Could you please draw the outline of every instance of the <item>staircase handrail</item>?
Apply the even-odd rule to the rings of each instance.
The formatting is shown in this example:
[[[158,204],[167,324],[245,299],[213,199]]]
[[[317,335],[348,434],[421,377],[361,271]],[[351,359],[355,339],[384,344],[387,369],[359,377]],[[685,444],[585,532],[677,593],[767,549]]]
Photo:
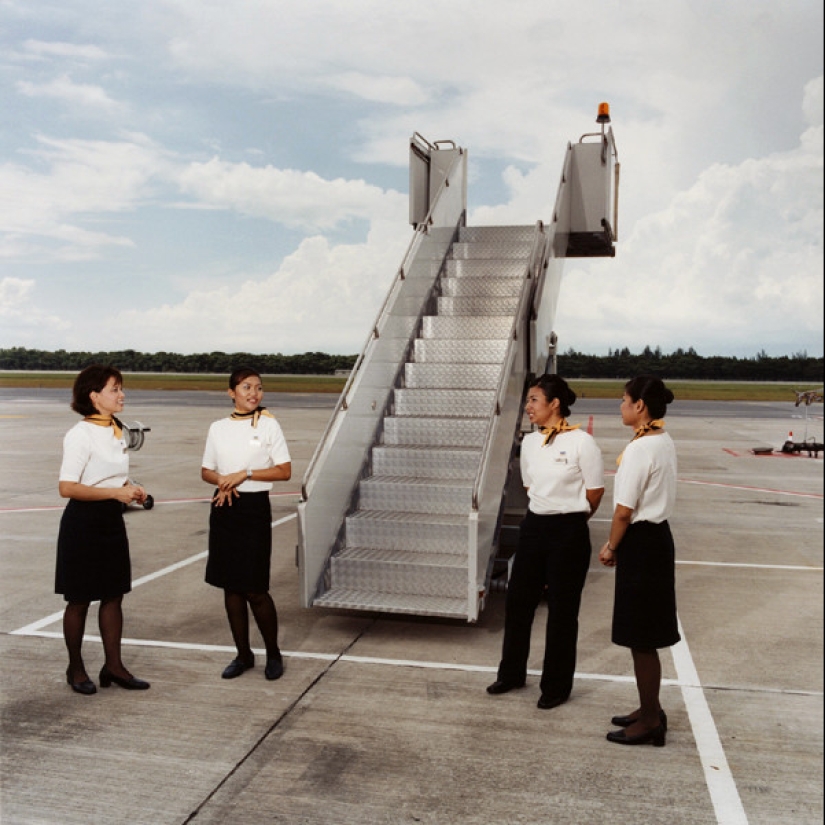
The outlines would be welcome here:
[[[388,309],[397,289],[399,282],[405,279],[405,273],[424,237],[435,222],[435,213],[439,206],[441,194],[450,184],[450,178],[463,158],[464,153],[462,149],[450,165],[449,170],[438,190],[424,221],[416,227],[401,264],[378,312],[374,323],[346,381],[338,400],[306,469],[301,487],[302,500],[307,501],[320,459],[334,428],[339,415],[348,408],[347,399],[352,386],[365,359],[371,344],[379,337],[388,315]]]

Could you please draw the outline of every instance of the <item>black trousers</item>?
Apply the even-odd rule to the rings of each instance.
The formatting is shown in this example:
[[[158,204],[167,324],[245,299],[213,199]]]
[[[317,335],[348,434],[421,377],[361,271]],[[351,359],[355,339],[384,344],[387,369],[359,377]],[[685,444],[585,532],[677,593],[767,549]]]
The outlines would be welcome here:
[[[529,511],[521,524],[519,543],[514,560],[506,598],[505,628],[502,657],[498,672],[498,680],[518,685],[525,681],[530,647],[531,630],[536,609],[543,595],[547,596],[548,610],[545,638],[545,651],[540,685],[542,694],[557,698],[567,698],[572,690],[576,661],[579,607],[591,556],[591,546],[586,514],[538,515]]]

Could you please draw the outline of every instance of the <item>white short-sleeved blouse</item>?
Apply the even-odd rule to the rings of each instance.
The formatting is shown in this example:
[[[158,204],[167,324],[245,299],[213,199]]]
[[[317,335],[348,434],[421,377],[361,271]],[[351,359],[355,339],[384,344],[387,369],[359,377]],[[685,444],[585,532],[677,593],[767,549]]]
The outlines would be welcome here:
[[[543,446],[545,435],[536,430],[524,437],[521,447],[521,469],[523,484],[527,487],[531,511],[537,514],[560,514],[582,512],[590,514],[590,507],[586,495],[587,490],[604,488],[603,461],[600,449],[592,436],[580,429],[558,433],[548,446]]]
[[[81,420],[66,433],[63,443],[63,456],[59,477],[60,481],[76,482],[89,486],[108,488],[122,487],[128,479],[129,461],[125,437],[117,438],[112,427],[105,427]]]
[[[204,468],[216,471],[221,476],[241,471],[265,469],[290,462],[291,458],[281,427],[275,419],[267,416],[260,416],[257,428],[252,428],[252,418],[238,420],[226,418],[214,422],[209,429],[202,464]],[[258,492],[272,490],[272,482],[246,480],[237,489],[241,492]]]
[[[660,523],[672,517],[675,504],[677,480],[677,461],[675,445],[667,431],[657,435],[641,437],[627,445],[614,482],[614,506],[619,504],[632,509],[631,523],[642,521]]]

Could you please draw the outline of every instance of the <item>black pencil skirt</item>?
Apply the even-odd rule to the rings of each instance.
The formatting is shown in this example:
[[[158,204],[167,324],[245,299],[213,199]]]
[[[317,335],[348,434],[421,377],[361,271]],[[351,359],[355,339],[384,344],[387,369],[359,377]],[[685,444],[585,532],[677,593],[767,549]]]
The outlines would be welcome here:
[[[212,586],[241,593],[263,593],[269,590],[272,536],[271,519],[271,509],[268,491],[250,493],[240,493],[231,505],[211,506],[209,523],[210,529],[205,581]]]
[[[680,641],[675,598],[675,549],[669,525],[665,523],[639,522],[630,525],[616,551],[615,595],[612,628],[612,640],[614,644],[637,649],[656,649],[671,646]]]
[[[91,501],[78,501],[71,498],[64,511],[60,524],[57,545],[55,592],[63,595],[67,602],[88,602],[119,596],[131,591],[131,571],[128,538],[123,517],[123,505],[117,500]]]

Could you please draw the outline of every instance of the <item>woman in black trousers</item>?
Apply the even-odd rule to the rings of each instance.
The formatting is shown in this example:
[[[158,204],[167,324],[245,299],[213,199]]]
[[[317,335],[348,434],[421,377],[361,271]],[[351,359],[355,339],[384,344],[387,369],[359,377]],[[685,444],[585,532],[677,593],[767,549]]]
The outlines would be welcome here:
[[[579,607],[591,553],[588,519],[596,512],[604,492],[602,456],[594,438],[566,421],[576,396],[564,380],[555,375],[543,375],[529,388],[525,410],[531,422],[539,428],[524,437],[521,448],[522,479],[529,498],[529,509],[521,525],[519,541],[507,590],[503,647],[496,681],[486,688],[489,694],[501,694],[525,685],[533,619],[541,597],[546,596],[548,608],[539,708],[550,709],[567,701],[572,690],[576,659]]]

